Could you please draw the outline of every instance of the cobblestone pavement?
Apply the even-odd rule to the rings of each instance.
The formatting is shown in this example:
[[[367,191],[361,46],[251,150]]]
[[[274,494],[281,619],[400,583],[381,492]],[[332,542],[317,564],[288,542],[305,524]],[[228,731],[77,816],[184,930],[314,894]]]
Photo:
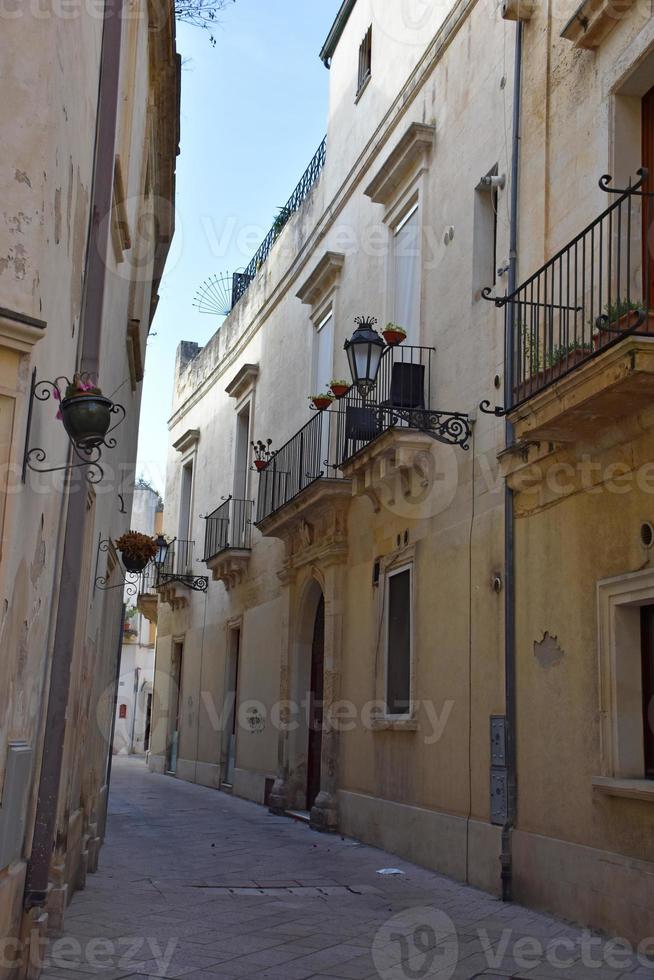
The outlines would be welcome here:
[[[279,980],[380,978],[384,980],[440,980],[507,977],[561,980],[615,980],[625,976],[654,978],[654,969],[641,954],[628,955],[620,944],[580,931],[552,918],[500,902],[480,892],[353,841],[316,834],[303,824],[269,815],[265,809],[218,792],[149,773],[141,761],[117,759],[114,769],[108,833],[98,874],[89,877],[86,891],[76,896],[66,916],[66,936],[50,943],[44,980],[85,980],[98,974],[109,980],[163,977],[214,980],[250,978]],[[400,876],[380,876],[378,870],[400,868]]]

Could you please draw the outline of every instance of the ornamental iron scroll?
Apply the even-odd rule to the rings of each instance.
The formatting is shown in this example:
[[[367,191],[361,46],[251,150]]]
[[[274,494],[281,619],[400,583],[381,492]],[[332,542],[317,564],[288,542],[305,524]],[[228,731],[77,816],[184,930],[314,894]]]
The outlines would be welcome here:
[[[110,405],[108,412],[116,420],[101,437],[94,438],[85,444],[79,444],[67,433],[73,452],[73,461],[63,465],[51,466],[42,466],[47,460],[46,450],[41,447],[30,445],[35,401],[46,402],[52,399],[62,403],[62,392],[71,384],[67,376],[60,376],[51,381],[38,381],[36,369],[32,373],[22,472],[22,483],[26,483],[27,469],[39,473],[68,472],[77,469],[86,469],[85,476],[89,483],[95,485],[100,483],[104,477],[104,471],[100,463],[103,449],[114,449],[117,445],[117,440],[109,435],[126,419],[126,409],[121,405],[103,397]],[[88,375],[83,375],[81,379],[88,378]]]

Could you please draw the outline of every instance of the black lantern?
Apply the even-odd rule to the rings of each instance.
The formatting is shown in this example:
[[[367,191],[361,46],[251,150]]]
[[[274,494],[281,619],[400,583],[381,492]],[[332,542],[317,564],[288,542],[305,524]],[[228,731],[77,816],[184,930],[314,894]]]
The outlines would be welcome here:
[[[160,569],[165,565],[170,545],[164,536],[160,533],[156,540],[157,552],[155,563]]]
[[[345,343],[345,348],[353,381],[364,401],[369,391],[373,389],[376,383],[382,354],[386,346],[383,340],[374,328],[377,322],[377,318],[366,316],[361,316],[354,319],[358,326],[351,339]]]

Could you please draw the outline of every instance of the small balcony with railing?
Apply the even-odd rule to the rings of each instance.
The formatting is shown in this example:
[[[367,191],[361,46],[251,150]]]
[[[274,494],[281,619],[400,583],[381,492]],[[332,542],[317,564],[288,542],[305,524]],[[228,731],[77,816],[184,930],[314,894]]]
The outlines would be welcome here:
[[[157,624],[158,619],[158,610],[159,594],[157,590],[158,571],[155,563],[150,563],[141,575],[139,582],[137,600],[137,607],[139,612],[151,623]]]
[[[187,607],[190,591],[207,592],[208,580],[205,576],[197,574],[194,558],[195,542],[176,539],[169,544],[164,562],[156,567],[155,587],[162,602],[169,604],[174,611]]]
[[[365,399],[353,388],[325,410],[318,410],[272,457],[260,474],[256,522],[263,534],[275,534],[288,511],[299,513],[314,502],[345,495],[366,494],[376,501],[374,485],[378,479],[394,479],[399,472],[413,467],[417,453],[423,453],[432,446],[434,440],[463,446],[470,431],[467,415],[434,410],[432,399],[434,360],[434,348],[404,345],[386,347],[383,353],[376,383]]]
[[[615,196],[609,206],[582,232],[507,297],[487,297],[505,308],[507,346],[508,404],[506,408],[519,442],[539,441],[570,442],[596,435],[600,426],[612,423],[651,404],[654,393],[654,294],[652,247],[652,202],[646,171],[640,171],[639,181],[621,190],[614,190],[609,176],[599,180],[602,190]]]
[[[250,560],[252,544],[252,529],[253,501],[229,497],[224,503],[206,518],[205,544],[203,561],[211,571],[214,581],[222,581],[228,591],[241,583],[246,572]]]

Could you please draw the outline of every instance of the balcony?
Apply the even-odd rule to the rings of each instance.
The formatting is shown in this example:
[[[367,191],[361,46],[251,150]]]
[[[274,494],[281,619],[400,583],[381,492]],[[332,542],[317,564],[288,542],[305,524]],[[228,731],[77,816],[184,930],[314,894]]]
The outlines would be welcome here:
[[[612,191],[609,177],[599,181],[603,191],[617,195],[608,208],[510,296],[495,299],[496,305],[506,307],[506,335],[512,347],[507,352],[507,365],[513,365],[509,388],[509,415],[519,442],[572,442],[596,435],[598,427],[639,411],[651,403],[654,393],[654,318],[649,248],[645,246],[651,227],[651,198],[641,190],[647,175],[643,171],[638,182],[622,191]]]
[[[190,590],[206,592],[208,580],[194,572],[194,541],[176,540],[170,544],[165,562],[156,572],[155,587],[162,602],[169,604],[174,611],[185,608],[188,604]]]
[[[353,391],[329,410],[317,413],[278,451],[260,477],[256,523],[264,535],[276,536],[290,514],[300,515],[309,502],[362,493],[371,496],[378,510],[379,504],[374,485],[378,477],[385,483],[414,468],[417,454],[422,454],[433,445],[433,438],[454,443],[469,426],[466,416],[440,412],[432,408],[433,348],[404,345],[385,349],[376,386],[365,401]]]
[[[306,200],[317,181],[326,162],[327,137],[325,137],[293,193],[280,212],[263,242],[247,266],[243,271],[234,274],[232,284],[232,308],[236,305],[249,288],[257,273],[270,254],[277,239],[280,235],[285,225]]]
[[[158,619],[158,608],[159,594],[157,590],[157,583],[158,573],[155,565],[150,564],[142,574],[139,583],[139,590],[137,598],[137,607],[139,612],[151,623],[157,624]]]
[[[240,584],[244,577],[250,559],[252,528],[253,502],[230,497],[215,511],[206,518],[205,555],[203,560],[211,571],[214,581],[222,581],[228,591]]]

